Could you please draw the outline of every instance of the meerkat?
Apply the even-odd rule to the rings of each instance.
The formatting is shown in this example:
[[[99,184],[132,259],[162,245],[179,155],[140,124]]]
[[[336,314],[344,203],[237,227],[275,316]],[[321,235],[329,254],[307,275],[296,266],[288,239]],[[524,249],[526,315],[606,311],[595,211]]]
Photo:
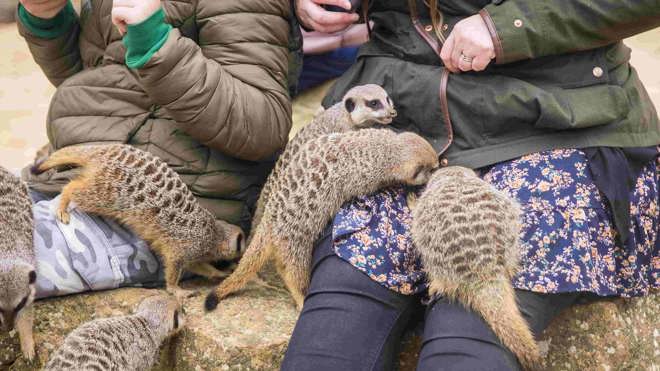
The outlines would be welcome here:
[[[207,297],[205,304],[206,310],[213,310],[221,299],[243,287],[263,266],[272,255],[275,259],[277,270],[300,310],[308,286],[313,245],[325,226],[344,203],[356,196],[373,193],[382,188],[395,184],[421,185],[427,181],[433,169],[438,166],[438,157],[430,144],[418,135],[411,133],[397,134],[389,130],[375,129],[364,129],[342,133],[334,133],[310,140],[291,156],[288,166],[281,171],[276,179],[262,218],[236,270]]]
[[[35,358],[35,347],[33,337],[33,313],[32,304],[35,298],[36,266],[33,244],[33,224],[32,203],[26,185],[15,176],[0,166],[0,327],[5,331],[9,331],[15,328],[19,335],[22,353],[29,361]]]
[[[99,319],[85,323],[70,333],[65,339],[63,343],[51,356],[44,369],[45,371],[84,370],[113,370],[138,371],[149,370],[158,362],[161,345],[169,338],[177,334],[183,326],[183,318],[180,314],[180,306],[176,299],[168,295],[158,295],[148,297],[141,302],[134,314],[130,315]]]
[[[220,220],[215,220],[212,214],[198,203],[192,193],[173,170],[163,161],[149,153],[127,145],[113,144],[109,145],[90,145],[66,147],[55,152],[46,160],[36,166],[35,173],[65,165],[73,165],[82,168],[80,175],[63,188],[56,218],[66,225],[70,219],[68,208],[73,201],[81,211],[115,219],[127,226],[148,243],[153,251],[160,256],[164,265],[167,290],[180,297],[192,294],[178,287],[179,278],[184,270],[208,277],[226,277],[225,273],[214,268],[209,262],[220,260],[230,260],[240,256],[243,250],[243,233],[240,228]]]
[[[526,369],[535,369],[541,362],[538,346],[528,326],[517,306],[511,280],[519,268],[520,208],[516,202],[481,179],[471,170],[460,167],[448,167],[436,171],[420,196],[412,207],[412,236],[428,279],[430,296],[439,295],[459,302],[482,316],[505,346],[513,352]]]
[[[258,200],[252,223],[252,228],[256,228],[260,221],[274,182],[282,168],[286,167],[293,153],[297,152],[303,144],[322,135],[351,131],[375,126],[390,124],[397,114],[389,95],[381,86],[373,84],[367,84],[351,88],[344,96],[341,102],[337,103],[325,110],[319,109],[311,122],[300,130],[288,143],[263,187]]]

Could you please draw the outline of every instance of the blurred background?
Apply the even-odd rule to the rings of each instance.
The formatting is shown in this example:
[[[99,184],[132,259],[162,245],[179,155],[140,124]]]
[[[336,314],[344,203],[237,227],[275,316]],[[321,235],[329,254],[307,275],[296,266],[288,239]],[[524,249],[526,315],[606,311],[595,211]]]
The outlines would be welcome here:
[[[36,151],[47,142],[45,123],[50,99],[55,89],[45,78],[33,60],[23,39],[19,36],[15,25],[11,20],[16,4],[16,0],[0,0],[0,65],[0,164],[16,172],[32,160]],[[660,28],[631,38],[625,42],[633,49],[632,63],[640,75],[657,108],[660,109]],[[297,126],[309,120],[316,109],[329,84],[324,84],[299,95],[294,102],[294,121]]]

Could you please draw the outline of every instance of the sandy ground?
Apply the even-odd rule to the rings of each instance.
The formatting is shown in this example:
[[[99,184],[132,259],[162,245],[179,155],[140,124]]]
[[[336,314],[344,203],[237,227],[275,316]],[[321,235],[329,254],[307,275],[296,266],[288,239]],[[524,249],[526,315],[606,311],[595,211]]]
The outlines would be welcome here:
[[[45,125],[50,98],[54,92],[54,87],[48,82],[32,59],[24,40],[18,35],[15,24],[0,24],[0,44],[2,48],[0,55],[0,164],[13,171],[17,171],[32,160],[34,154],[47,140]],[[628,45],[633,48],[632,64],[636,67],[644,83],[656,106],[660,108],[660,28],[627,40]],[[294,122],[299,123],[308,121],[318,106],[320,98],[328,86],[327,84],[297,98],[294,107]]]

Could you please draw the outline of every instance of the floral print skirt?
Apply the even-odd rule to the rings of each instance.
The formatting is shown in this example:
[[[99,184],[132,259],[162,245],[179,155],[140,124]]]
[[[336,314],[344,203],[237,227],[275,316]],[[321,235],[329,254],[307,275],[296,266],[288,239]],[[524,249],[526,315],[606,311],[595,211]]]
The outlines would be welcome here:
[[[592,179],[584,152],[573,149],[560,149],[527,155],[517,159],[497,164],[482,170],[482,177],[498,189],[508,194],[521,204],[523,212],[523,225],[520,238],[522,251],[521,270],[513,280],[514,287],[543,293],[588,292],[603,296],[641,296],[660,286],[660,235],[659,198],[660,168],[654,161],[643,168],[631,193],[630,226],[631,237],[627,241],[628,246],[622,246],[617,239],[611,211]],[[407,189],[399,187],[385,190],[375,194],[357,198],[343,206],[333,221],[333,235],[336,254],[384,286],[403,294],[425,293],[426,284],[420,261],[412,243],[410,228],[412,217],[406,201]]]

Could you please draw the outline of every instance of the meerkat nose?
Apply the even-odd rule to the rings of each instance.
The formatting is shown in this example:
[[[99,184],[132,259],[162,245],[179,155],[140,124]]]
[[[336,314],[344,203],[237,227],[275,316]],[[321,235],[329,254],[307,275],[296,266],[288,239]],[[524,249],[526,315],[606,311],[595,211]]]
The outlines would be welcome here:
[[[391,117],[395,117],[397,116],[397,112],[396,109],[391,109],[390,111],[390,115]]]
[[[244,250],[245,244],[244,239],[245,241],[244,235],[242,231],[237,231],[237,233],[233,234],[230,239],[229,243],[230,251],[234,251],[236,254],[240,255]]]

